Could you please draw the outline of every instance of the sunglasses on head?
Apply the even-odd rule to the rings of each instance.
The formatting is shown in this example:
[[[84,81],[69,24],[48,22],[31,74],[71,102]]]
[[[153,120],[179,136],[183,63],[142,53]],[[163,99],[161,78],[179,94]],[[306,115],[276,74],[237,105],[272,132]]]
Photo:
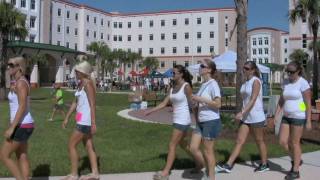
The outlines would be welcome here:
[[[286,73],[290,75],[293,74],[295,74],[297,71],[298,70],[294,71],[286,70]]]
[[[200,64],[200,68],[207,68],[209,67],[204,64]]]
[[[243,69],[247,71],[251,70],[251,68],[244,66]]]
[[[17,66],[18,65],[13,63],[9,63],[6,65],[10,68],[13,68]]]

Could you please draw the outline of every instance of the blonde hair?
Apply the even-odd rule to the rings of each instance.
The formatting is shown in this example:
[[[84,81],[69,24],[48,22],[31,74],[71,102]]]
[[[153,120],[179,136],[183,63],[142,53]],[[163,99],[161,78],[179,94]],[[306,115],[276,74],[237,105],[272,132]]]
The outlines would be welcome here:
[[[92,71],[93,71],[92,67],[89,62],[85,61],[82,61],[75,66],[75,70],[84,74],[90,77]]]
[[[25,75],[27,67],[26,63],[26,59],[25,58],[20,56],[21,57],[14,57],[9,59],[9,62],[11,62],[17,65],[19,65],[19,69],[23,75]]]

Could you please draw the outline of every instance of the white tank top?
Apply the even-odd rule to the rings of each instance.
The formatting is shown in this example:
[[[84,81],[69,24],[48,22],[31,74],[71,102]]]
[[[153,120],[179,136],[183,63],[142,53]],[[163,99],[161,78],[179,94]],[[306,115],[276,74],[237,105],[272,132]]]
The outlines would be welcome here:
[[[18,101],[18,97],[16,93],[12,91],[8,94],[9,105],[10,111],[10,123],[12,123],[13,122],[17,112],[19,105]],[[28,96],[27,99],[27,105],[26,110],[23,116],[21,121],[18,123],[22,125],[27,124],[33,124],[33,122],[34,122],[30,112],[30,96]],[[19,79],[18,81],[20,80],[25,81],[28,87],[28,88],[30,92],[30,87],[28,82],[24,79]]]
[[[84,87],[82,87],[81,90],[77,90],[75,93],[76,99],[77,97],[77,101],[76,112],[77,110],[76,118],[77,124],[89,126],[91,126],[91,112],[89,103],[87,95],[84,89]]]
[[[252,108],[248,113],[243,115],[243,117],[242,121],[246,123],[256,123],[264,121],[266,118],[264,112],[263,105],[262,88],[262,84],[259,78],[258,78],[254,76],[243,84],[242,83],[241,90],[240,90],[243,100],[243,107],[247,106],[251,98],[253,89],[253,85],[255,80],[258,80],[260,84],[260,88],[258,96]]]
[[[191,124],[191,119],[189,110],[188,101],[187,97],[184,91],[185,87],[188,83],[184,83],[177,93],[172,93],[173,89],[171,87],[170,94],[170,101],[172,102],[173,108],[173,122],[179,124],[183,125],[187,125]]]

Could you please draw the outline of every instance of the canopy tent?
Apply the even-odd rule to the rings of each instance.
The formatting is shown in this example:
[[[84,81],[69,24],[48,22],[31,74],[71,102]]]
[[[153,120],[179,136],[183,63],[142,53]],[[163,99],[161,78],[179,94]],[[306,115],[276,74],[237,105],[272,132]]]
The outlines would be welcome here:
[[[216,64],[216,68],[222,72],[236,72],[237,68],[236,62],[237,56],[238,55],[234,52],[232,51],[228,51],[212,59],[215,63]],[[257,64],[258,67],[261,73],[265,73],[269,74],[270,72],[270,68],[266,66],[259,64]],[[199,71],[200,65],[198,64],[190,66],[189,66],[188,70],[192,73],[198,73]]]
[[[139,76],[139,74],[135,71],[133,70],[128,73],[132,76]]]
[[[149,76],[149,77],[154,78],[163,78],[164,77],[162,73],[161,75],[161,73],[154,70],[153,70]]]
[[[142,76],[147,76],[149,72],[150,71],[146,68],[142,69],[144,70],[139,71],[139,75]]]
[[[168,78],[174,77],[173,76],[173,69],[171,68],[169,69],[163,73],[163,77],[164,76]]]

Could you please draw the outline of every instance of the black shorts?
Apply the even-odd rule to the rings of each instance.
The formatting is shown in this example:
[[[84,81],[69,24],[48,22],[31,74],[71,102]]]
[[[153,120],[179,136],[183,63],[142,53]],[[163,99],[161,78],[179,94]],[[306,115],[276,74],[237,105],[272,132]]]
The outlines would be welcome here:
[[[64,108],[64,104],[55,104],[54,107],[56,110],[63,110]]]
[[[82,133],[88,135],[91,133],[91,126],[84,125],[78,124],[76,124],[76,130],[77,130]]]
[[[35,128],[26,128],[16,127],[13,133],[10,138],[11,140],[22,143],[26,143],[32,134],[34,129]]]
[[[266,121],[259,122],[255,123],[246,123],[242,121],[240,123],[240,127],[243,123],[243,125],[246,125],[253,128],[261,128],[266,127]]]

